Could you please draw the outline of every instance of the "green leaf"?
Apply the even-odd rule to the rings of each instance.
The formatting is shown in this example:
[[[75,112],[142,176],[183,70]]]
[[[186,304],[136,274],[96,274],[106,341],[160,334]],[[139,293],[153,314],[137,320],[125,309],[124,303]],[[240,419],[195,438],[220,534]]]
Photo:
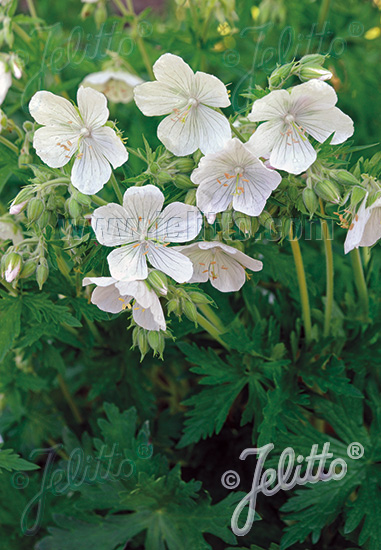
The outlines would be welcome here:
[[[25,471],[29,471],[39,469],[39,466],[33,463],[27,461],[21,458],[18,454],[14,453],[13,449],[3,449],[3,444],[0,444],[0,475],[4,469],[9,472],[16,470]]]
[[[20,332],[20,324],[21,310],[22,308],[20,299],[9,296],[0,298],[0,361],[2,361],[7,353],[9,351]]]

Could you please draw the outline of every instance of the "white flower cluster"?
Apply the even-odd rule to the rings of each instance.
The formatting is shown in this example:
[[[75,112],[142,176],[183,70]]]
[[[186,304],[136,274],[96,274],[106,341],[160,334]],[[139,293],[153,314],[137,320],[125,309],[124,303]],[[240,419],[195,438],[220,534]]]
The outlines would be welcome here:
[[[282,179],[276,168],[294,174],[301,174],[313,164],[318,156],[308,137],[322,143],[331,137],[331,144],[342,143],[353,134],[353,121],[336,107],[337,97],[333,88],[322,80],[312,80],[287,90],[277,90],[254,102],[249,118],[252,122],[261,122],[247,143],[232,137],[230,123],[219,109],[230,105],[227,89],[217,77],[201,72],[194,72],[179,56],[164,53],[154,65],[155,82],[146,82],[110,72],[101,73],[90,76],[78,90],[78,109],[65,99],[45,91],[37,92],[30,102],[30,111],[35,120],[43,126],[34,133],[34,146],[41,159],[53,168],[62,167],[75,157],[71,172],[71,183],[84,194],[96,194],[110,178],[112,170],[127,162],[128,154],[118,133],[107,124],[109,113],[104,95],[93,88],[114,94],[114,101],[123,101],[120,86],[115,88],[117,81],[123,81],[127,102],[133,89],[135,102],[145,116],[166,116],[158,125],[158,137],[168,150],[176,156],[185,156],[200,150],[204,155],[191,175],[192,182],[197,186],[196,207],[175,201],[163,208],[165,197],[155,185],[133,186],[124,193],[123,205],[111,203],[96,209],[92,216],[92,227],[99,243],[108,247],[117,247],[107,256],[111,277],[84,278],[83,285],[96,284],[91,300],[102,310],[117,313],[127,308],[132,310],[135,323],[149,330],[165,330],[166,324],[158,296],[146,283],[151,267],[163,272],[179,283],[210,281],[213,286],[224,293],[241,289],[246,279],[245,267],[255,272],[262,269],[262,263],[219,241],[186,243],[195,240],[200,233],[204,214],[209,223],[214,223],[217,214],[231,208],[249,216],[259,216],[272,192],[277,188]],[[347,240],[346,248],[370,243],[369,227],[376,223],[380,237],[380,211],[376,202],[371,209],[360,209],[357,222]]]

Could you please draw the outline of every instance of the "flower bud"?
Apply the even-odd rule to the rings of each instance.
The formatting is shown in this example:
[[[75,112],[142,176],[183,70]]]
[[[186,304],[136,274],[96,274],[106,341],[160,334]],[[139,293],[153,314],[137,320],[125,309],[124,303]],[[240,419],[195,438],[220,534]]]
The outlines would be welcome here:
[[[20,273],[20,278],[24,279],[30,277],[36,270],[37,265],[36,261],[32,260],[28,260],[23,266]]]
[[[42,290],[42,288],[47,279],[49,274],[49,270],[47,260],[44,258],[40,258],[39,263],[36,270],[36,280],[38,284],[40,290]]]
[[[263,211],[258,217],[259,224],[263,226],[265,228],[271,231],[275,231],[275,226],[273,218],[270,215],[267,211]]]
[[[16,215],[20,213],[26,208],[27,202],[28,201],[24,201],[18,204],[15,204],[15,201],[13,201],[10,207],[9,212],[12,215]]]
[[[191,301],[187,300],[181,300],[182,304],[182,310],[186,317],[191,321],[195,323],[197,323],[197,314],[198,314],[196,306]]]
[[[316,194],[324,200],[328,202],[337,203],[337,204],[341,202],[340,192],[337,186],[334,182],[324,179],[316,183],[314,187]]]
[[[366,193],[366,189],[363,188],[358,186],[354,186],[352,190],[351,197],[351,205],[352,207],[356,207],[358,203],[362,201],[365,197]]]
[[[86,207],[90,207],[91,205],[91,199],[89,195],[85,195],[78,191],[73,188],[74,189],[74,193],[73,191],[72,195],[79,204]]]
[[[95,4],[90,3],[86,3],[83,7],[80,14],[81,18],[81,19],[85,19],[92,15],[92,12],[93,14],[95,8]]]
[[[189,158],[185,157],[177,159],[175,165],[176,169],[183,173],[188,173],[192,171],[195,166],[195,163],[193,159],[188,157]]]
[[[190,189],[187,193],[184,200],[185,204],[196,206],[196,189]]]
[[[50,220],[50,214],[46,209],[41,215],[37,221],[37,224],[40,229],[43,229],[49,224]]]
[[[45,206],[43,201],[40,199],[35,197],[31,199],[28,203],[27,208],[27,214],[28,220],[31,224],[32,223],[38,220],[44,210]]]
[[[10,17],[6,16],[7,17],[4,17],[2,22],[3,24],[4,38],[10,49],[12,49],[14,41],[14,34],[12,30],[12,21]]]
[[[8,127],[8,121],[7,117],[4,112],[0,109],[0,133]]]
[[[245,214],[238,212],[234,212],[234,219],[235,223],[241,232],[245,234],[246,235],[252,235],[252,218],[249,216]]]
[[[8,283],[11,283],[19,274],[21,270],[22,264],[22,257],[18,253],[12,252],[5,257],[4,264],[4,268],[2,276]]]
[[[68,199],[67,200],[65,205],[67,211],[69,215],[72,219],[76,220],[81,216],[82,210],[81,206],[73,196]]]
[[[189,177],[183,174],[178,174],[174,176],[174,185],[180,189],[190,189],[195,187],[195,186],[192,182]]]
[[[103,3],[99,3],[95,11],[94,15],[94,19],[97,27],[100,28],[102,24],[104,24],[107,19],[107,11],[106,7]]]
[[[333,170],[329,173],[335,180],[344,185],[358,185],[359,183],[358,179],[351,173],[349,171],[342,169],[338,170]]]
[[[189,293],[188,291],[188,296],[194,304],[198,304],[202,305],[209,304],[211,303],[211,299],[206,295],[200,292],[196,291],[190,291]]]
[[[156,177],[158,183],[164,184],[169,182],[173,179],[170,173],[166,171],[162,170]]]
[[[333,75],[330,71],[319,66],[313,66],[305,65],[307,66],[302,66],[299,72],[299,77],[302,82],[308,81],[312,79],[317,79],[325,81],[331,79]]]
[[[156,270],[153,270],[149,272],[147,280],[151,287],[155,290],[160,294],[164,296],[167,295],[168,289],[168,283],[166,275],[160,271]]]
[[[326,60],[326,56],[319,54],[309,54],[304,56],[300,59],[299,64],[304,65],[313,65],[322,66]]]
[[[275,88],[281,85],[281,83],[285,80],[290,76],[295,65],[295,64],[291,62],[285,65],[277,67],[271,74],[269,78],[269,87],[271,88]]]
[[[303,201],[304,204],[308,212],[312,215],[314,214],[317,209],[319,205],[318,196],[317,198],[316,194],[312,188],[306,187],[303,191],[302,195]]]
[[[167,302],[167,310],[168,314],[175,313],[175,315],[180,316],[181,314],[181,309],[179,300],[175,298],[173,298]]]
[[[148,334],[147,339],[148,337],[148,343],[150,347],[153,351],[154,352],[154,356],[157,355],[162,359],[163,359],[163,353],[165,345],[165,342],[163,334],[159,331],[149,331]]]
[[[146,331],[143,329],[139,331],[137,339],[138,341],[138,347],[141,354],[141,361],[142,361],[149,350],[149,347],[147,335]]]
[[[27,166],[33,162],[33,158],[28,152],[21,150],[21,152],[18,158],[18,166],[21,170],[29,167]]]

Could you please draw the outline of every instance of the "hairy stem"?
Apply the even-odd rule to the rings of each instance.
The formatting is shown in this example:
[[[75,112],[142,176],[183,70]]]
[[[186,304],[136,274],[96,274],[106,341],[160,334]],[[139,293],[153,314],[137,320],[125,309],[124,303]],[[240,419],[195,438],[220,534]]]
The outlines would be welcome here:
[[[17,154],[19,154],[19,150],[18,147],[4,137],[0,135],[0,143],[1,143]]]
[[[330,332],[331,319],[333,306],[334,292],[334,268],[332,246],[328,225],[325,219],[321,219],[321,224],[324,243],[326,260],[326,299],[324,323],[324,337],[328,337]],[[324,206],[321,198],[319,198],[322,216],[324,214]]]
[[[352,265],[354,276],[355,284],[358,292],[363,319],[366,323],[368,321],[369,311],[369,306],[368,291],[363,270],[362,262],[359,249],[355,248],[350,252]]]
[[[226,332],[226,329],[218,316],[208,304],[198,304],[197,306],[200,311],[205,317],[205,318],[215,326],[219,332],[223,333]]]
[[[308,292],[302,256],[298,240],[293,237],[293,230],[291,225],[289,234],[290,242],[296,269],[299,288],[302,310],[302,314],[305,333],[306,344],[309,345],[311,341],[311,335],[312,329],[310,308]]]
[[[197,313],[197,323],[205,330],[218,342],[227,350],[229,351],[230,349],[228,345],[220,338],[221,333],[220,332],[212,323],[199,313]]]
[[[317,28],[318,32],[322,30],[323,26],[328,14],[330,6],[331,0],[322,0],[322,5],[321,3],[318,19],[318,23]]]
[[[111,178],[110,178],[116,195],[119,202],[121,205],[123,202],[123,196],[118,183],[116,179],[114,174],[112,172]]]
[[[96,196],[97,195],[91,195],[91,199],[93,202],[99,206],[103,206],[109,204],[105,200],[101,198]]]

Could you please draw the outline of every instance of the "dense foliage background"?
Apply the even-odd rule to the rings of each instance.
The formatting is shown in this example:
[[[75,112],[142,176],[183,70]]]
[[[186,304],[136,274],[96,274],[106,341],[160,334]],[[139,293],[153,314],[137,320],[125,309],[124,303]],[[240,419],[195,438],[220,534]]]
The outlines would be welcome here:
[[[5,444],[0,452],[0,545],[1,549],[80,550],[247,548],[252,550],[301,549],[381,549],[381,483],[380,322],[380,245],[362,254],[368,297],[361,296],[350,256],[342,251],[346,232],[336,223],[335,206],[328,206],[327,216],[334,239],[334,304],[330,334],[323,336],[326,287],[324,248],[318,216],[311,221],[301,198],[303,187],[293,177],[282,185],[288,216],[302,225],[304,237],[312,226],[312,237],[300,239],[311,305],[313,342],[307,346],[302,324],[299,291],[290,245],[281,228],[275,230],[267,218],[255,223],[251,239],[230,226],[229,239],[240,241],[247,254],[261,255],[265,268],[251,277],[239,294],[220,294],[208,284],[201,288],[213,301],[223,330],[217,340],[185,316],[171,315],[163,358],[153,356],[150,344],[142,337],[134,342],[127,315],[111,316],[91,305],[80,280],[91,271],[105,273],[107,250],[96,245],[89,227],[76,224],[74,234],[67,227],[64,206],[69,194],[50,205],[50,213],[57,214],[60,224],[41,226],[49,275],[40,289],[34,276],[21,281],[16,289],[4,283],[0,295],[0,433]],[[24,63],[23,77],[14,83],[1,109],[20,126],[29,118],[28,102],[36,91],[45,89],[75,99],[77,89],[86,74],[100,70],[108,51],[116,51],[145,81],[150,79],[138,44],[143,40],[151,64],[165,51],[182,56],[193,68],[214,74],[230,87],[232,103],[230,114],[247,111],[256,85],[267,87],[267,78],[276,67],[310,53],[330,54],[325,65],[335,74],[332,82],[339,95],[339,107],[355,121],[355,134],[340,156],[325,159],[357,175],[365,172],[380,179],[381,163],[377,143],[380,137],[381,112],[380,3],[361,0],[264,0],[260,3],[241,0],[171,2],[122,17],[117,5],[99,3],[88,17],[80,18],[83,4],[75,0],[60,2],[39,0],[34,4],[14,1],[12,21],[2,21],[3,51],[15,51]],[[272,442],[275,446],[269,465],[289,445],[305,457],[313,445],[330,441],[332,453],[348,460],[348,472],[344,480],[313,484],[268,498],[259,496],[257,510],[260,517],[246,537],[236,538],[229,527],[235,505],[251,487],[255,461],[238,461],[242,449]],[[48,448],[60,444],[53,468],[64,468],[73,449],[82,448],[85,458],[117,449],[116,466],[126,457],[133,472],[127,479],[80,484],[57,495],[47,490],[45,507],[30,506],[43,484]],[[142,148],[140,157],[133,154],[117,175],[124,191],[146,170],[144,135],[157,159],[163,152],[156,137],[157,118],[145,118],[134,103],[110,105],[110,119],[115,119],[132,149]],[[0,215],[7,217],[9,205],[22,187],[38,180],[38,172],[24,163],[41,164],[31,145],[20,162],[18,136],[11,135],[16,152],[0,142]],[[230,468],[238,471],[242,481],[237,491],[230,492],[221,485],[221,475]],[[177,182],[162,185],[167,200],[185,200],[188,192]],[[347,458],[347,444],[359,441],[365,448],[365,456],[356,462]],[[25,238],[34,238],[34,225],[21,220]],[[106,186],[100,194],[106,201],[114,200],[113,187]],[[269,201],[268,215],[279,215],[277,198]],[[81,216],[95,208],[82,204]],[[39,513],[39,529],[32,529]]]

